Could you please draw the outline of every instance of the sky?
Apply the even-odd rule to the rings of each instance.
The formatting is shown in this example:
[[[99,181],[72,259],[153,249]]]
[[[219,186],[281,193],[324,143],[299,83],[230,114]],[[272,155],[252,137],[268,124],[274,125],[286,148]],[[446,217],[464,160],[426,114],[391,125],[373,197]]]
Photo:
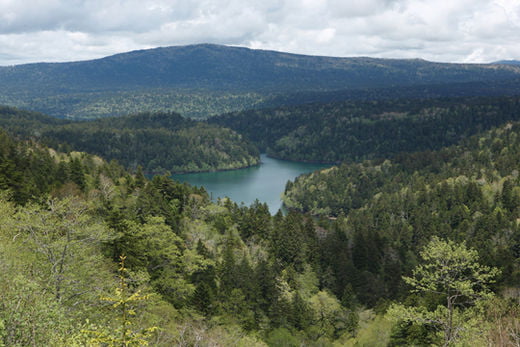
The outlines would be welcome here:
[[[432,61],[482,63],[508,59],[520,59],[520,0],[212,0],[0,0],[0,66],[36,62],[54,62],[93,59],[127,51],[165,46],[211,43],[304,54],[346,57],[361,56],[388,58],[420,58]]]

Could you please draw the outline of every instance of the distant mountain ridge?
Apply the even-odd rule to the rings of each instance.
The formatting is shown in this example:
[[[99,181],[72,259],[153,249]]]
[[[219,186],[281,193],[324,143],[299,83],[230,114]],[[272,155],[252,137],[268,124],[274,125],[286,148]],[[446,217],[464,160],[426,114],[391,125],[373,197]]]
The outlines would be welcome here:
[[[503,65],[509,65],[520,66],[520,61],[518,60],[503,60],[495,62],[492,64]]]
[[[366,58],[344,58],[300,55],[280,52],[206,44],[166,47],[122,53],[95,60],[61,63],[40,63],[0,67],[0,103],[23,107],[60,116],[78,116],[78,105],[88,100],[87,105],[82,105],[85,118],[90,108],[94,113],[107,105],[107,110],[100,110],[99,116],[112,115],[114,106],[122,102],[147,93],[153,96],[165,95],[166,104],[178,102],[179,97],[177,93],[191,90],[238,95],[261,94],[250,101],[252,105],[269,93],[276,93],[345,90],[447,83],[457,83],[504,80],[520,76],[520,67],[512,65],[434,63],[418,59],[410,60]],[[103,93],[115,93],[108,99]],[[155,99],[148,103],[153,108]],[[199,100],[198,103],[207,103],[208,100]],[[120,93],[132,93],[122,97]],[[143,109],[130,109],[135,112]]]
[[[359,88],[401,85],[472,81],[489,79],[508,78],[513,74],[520,74],[520,69],[514,68],[491,69],[488,65],[436,63],[418,59],[409,60],[369,58],[365,57],[351,58],[343,58],[301,55],[280,52],[206,44],[198,45],[165,47],[118,54],[95,60],[61,63],[40,63],[20,65],[9,67],[0,67],[0,81],[14,86],[28,84],[45,85],[63,90],[74,90],[141,87],[222,88],[240,88],[261,89],[265,88],[280,89],[295,87],[302,90]]]

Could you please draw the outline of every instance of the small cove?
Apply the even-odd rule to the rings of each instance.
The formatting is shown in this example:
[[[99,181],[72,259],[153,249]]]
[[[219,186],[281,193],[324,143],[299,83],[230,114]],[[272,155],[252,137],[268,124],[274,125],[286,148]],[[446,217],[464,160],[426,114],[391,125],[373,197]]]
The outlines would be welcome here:
[[[195,186],[203,186],[215,201],[218,198],[228,197],[238,203],[242,203],[249,205],[257,199],[268,204],[270,212],[274,214],[281,208],[282,204],[280,197],[285,188],[286,182],[302,174],[332,166],[327,164],[305,163],[281,160],[270,158],[263,154],[261,156],[261,164],[257,166],[243,169],[226,171],[184,174],[177,174],[171,175],[175,180],[188,183]]]

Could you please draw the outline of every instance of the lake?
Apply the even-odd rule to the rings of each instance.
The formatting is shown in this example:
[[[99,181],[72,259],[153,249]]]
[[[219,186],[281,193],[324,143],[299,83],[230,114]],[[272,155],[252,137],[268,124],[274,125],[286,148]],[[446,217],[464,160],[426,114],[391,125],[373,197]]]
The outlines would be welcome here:
[[[261,157],[261,164],[257,166],[243,169],[215,172],[183,174],[174,174],[172,177],[176,180],[188,183],[195,186],[203,186],[211,195],[214,201],[218,198],[228,197],[238,203],[244,202],[248,206],[257,199],[268,204],[270,212],[274,214],[281,208],[282,204],[280,196],[285,189],[286,182],[302,174],[332,166],[325,164],[318,164],[287,161],[270,158],[263,154]]]

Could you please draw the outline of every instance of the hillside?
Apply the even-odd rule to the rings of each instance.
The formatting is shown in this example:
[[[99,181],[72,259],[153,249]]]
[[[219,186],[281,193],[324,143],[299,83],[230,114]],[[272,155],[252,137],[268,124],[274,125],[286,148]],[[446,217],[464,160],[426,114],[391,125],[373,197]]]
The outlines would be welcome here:
[[[352,283],[358,300],[380,300],[403,288],[399,283],[402,275],[418,261],[416,250],[421,248],[424,241],[437,237],[462,243],[478,251],[481,263],[500,267],[502,271],[496,289],[507,297],[512,305],[519,302],[517,294],[507,295],[505,288],[516,291],[520,274],[518,264],[520,233],[518,221],[520,210],[520,185],[518,173],[520,140],[520,123],[511,123],[501,127],[469,138],[456,145],[437,151],[405,154],[393,160],[367,161],[360,164],[343,165],[300,177],[287,185],[284,201],[292,208],[322,215],[336,216],[343,233],[338,233],[334,239],[342,244],[333,246],[337,254],[347,253],[342,260],[333,260],[332,272],[345,283]],[[429,345],[427,336],[433,336],[429,323],[425,324],[419,319],[407,318],[393,331],[394,345]],[[408,306],[422,305],[422,313],[431,310],[432,301],[440,298],[434,294],[423,296],[415,294],[400,301]],[[460,304],[459,310],[471,310],[472,305]],[[520,336],[517,328],[512,336]],[[481,341],[475,345],[487,345]],[[442,303],[437,309],[446,307]],[[435,341],[432,345],[442,345]],[[412,317],[419,311],[413,311]],[[495,342],[490,345],[502,345]]]
[[[411,86],[389,87],[357,89],[352,89],[328,91],[318,91],[296,92],[281,94],[274,94],[267,97],[253,107],[246,107],[250,109],[260,109],[277,108],[295,106],[304,106],[312,104],[324,104],[336,102],[336,103],[350,101],[375,101],[405,99],[417,100],[447,98],[478,97],[486,96],[490,97],[507,96],[516,96],[520,95],[520,78],[512,78],[514,79],[471,82],[426,84]]]
[[[456,143],[466,137],[509,121],[520,120],[520,97],[468,97],[464,98],[408,99],[355,101],[348,101],[322,104],[320,103],[305,105],[258,110],[252,110],[222,115],[208,119],[209,123],[231,128],[247,137],[263,151],[274,157],[299,161],[324,162],[356,161],[367,159],[392,157],[401,152],[409,152],[439,149]]]
[[[92,61],[54,64],[35,64],[0,68],[0,99],[74,119],[65,119],[0,105],[0,346],[209,346],[285,347],[314,346],[514,346],[520,342],[520,67],[509,63],[482,65],[437,64],[418,60],[313,57],[211,45],[195,45],[132,52]],[[284,159],[342,163],[289,181],[282,196],[287,212],[271,215],[267,205],[257,200],[248,207],[225,198],[213,202],[206,190],[173,180],[168,172],[225,170],[258,164],[259,149]],[[221,110],[229,113],[198,122],[172,110],[179,106],[192,116],[203,117]]]
[[[45,115],[6,107],[0,107],[0,126],[15,135],[25,138],[35,138],[64,151],[81,151],[99,155],[109,160],[115,159],[127,168],[135,169],[141,165],[146,172],[190,172],[224,170],[253,166],[259,162],[259,154],[255,146],[251,144],[234,131],[217,126],[198,123],[174,113],[147,113],[87,122],[75,122],[56,119]]]
[[[520,61],[516,60],[502,60],[500,61],[495,62],[492,64],[505,65],[520,65]]]
[[[319,220],[296,212],[271,216],[266,205],[257,202],[247,207],[225,199],[213,204],[205,191],[157,175],[150,179],[86,153],[60,153],[33,141],[20,141],[0,130],[0,343],[7,346],[57,346],[148,345],[163,346],[210,344],[218,346],[366,346],[442,345],[447,320],[445,292],[415,292],[407,278],[416,277],[417,271],[435,265],[425,252],[430,250],[446,262],[456,259],[449,274],[460,272],[465,284],[456,293],[472,293],[456,300],[455,319],[448,324],[465,333],[455,336],[456,344],[479,346],[513,344],[519,335],[520,308],[515,294],[520,276],[520,239],[519,124],[508,124],[441,151],[404,155],[400,161],[367,162],[315,174],[317,182],[307,186],[294,184],[315,193],[314,201],[333,207],[330,196],[336,194],[350,198],[361,198],[359,205],[339,212],[337,219]],[[435,317],[435,321],[412,320],[416,312]],[[133,127],[134,119],[119,121],[118,126]],[[167,125],[171,118],[158,119],[151,123]],[[353,176],[334,175],[351,171]],[[451,284],[442,276],[443,286]]]
[[[343,58],[300,55],[271,51],[203,44],[199,45],[167,47],[123,53],[96,60],[65,63],[44,63],[30,64],[0,68],[0,76],[5,88],[27,88],[46,87],[46,91],[126,90],[136,88],[156,88],[160,87],[216,89],[283,90],[294,88],[301,90],[362,88],[371,87],[460,82],[503,79],[519,74],[520,70],[512,67],[502,67],[490,65],[435,63],[421,60],[380,59],[363,57],[355,58]]]
[[[0,102],[6,104],[47,113],[54,116],[76,118],[89,118],[157,110],[182,111],[184,115],[202,117],[256,106],[276,95],[298,92],[369,89],[373,88],[506,80],[520,76],[520,68],[512,65],[487,65],[434,63],[421,60],[380,59],[368,58],[343,58],[297,55],[279,52],[204,44],[197,45],[159,48],[129,52],[94,60],[65,63],[42,63],[0,67]]]
[[[519,164],[518,152],[520,139],[518,135],[520,131],[520,123],[514,122],[486,132],[463,139],[459,144],[443,148],[437,151],[421,151],[410,153],[402,153],[390,159],[369,160],[358,163],[347,163],[317,172],[300,176],[293,182],[288,182],[283,197],[283,201],[287,207],[318,215],[337,216],[343,214],[349,215],[352,210],[363,209],[368,205],[378,204],[386,196],[411,193],[410,198],[419,191],[425,194],[432,194],[446,184],[453,185],[475,183],[482,189],[487,184],[510,179],[514,187],[518,184],[518,173],[516,169]],[[520,203],[520,191],[515,190],[514,203]],[[454,207],[449,203],[443,207],[450,209]],[[510,208],[516,212],[520,212],[516,207]],[[491,194],[488,190],[486,194]],[[468,202],[463,202],[468,206]]]

